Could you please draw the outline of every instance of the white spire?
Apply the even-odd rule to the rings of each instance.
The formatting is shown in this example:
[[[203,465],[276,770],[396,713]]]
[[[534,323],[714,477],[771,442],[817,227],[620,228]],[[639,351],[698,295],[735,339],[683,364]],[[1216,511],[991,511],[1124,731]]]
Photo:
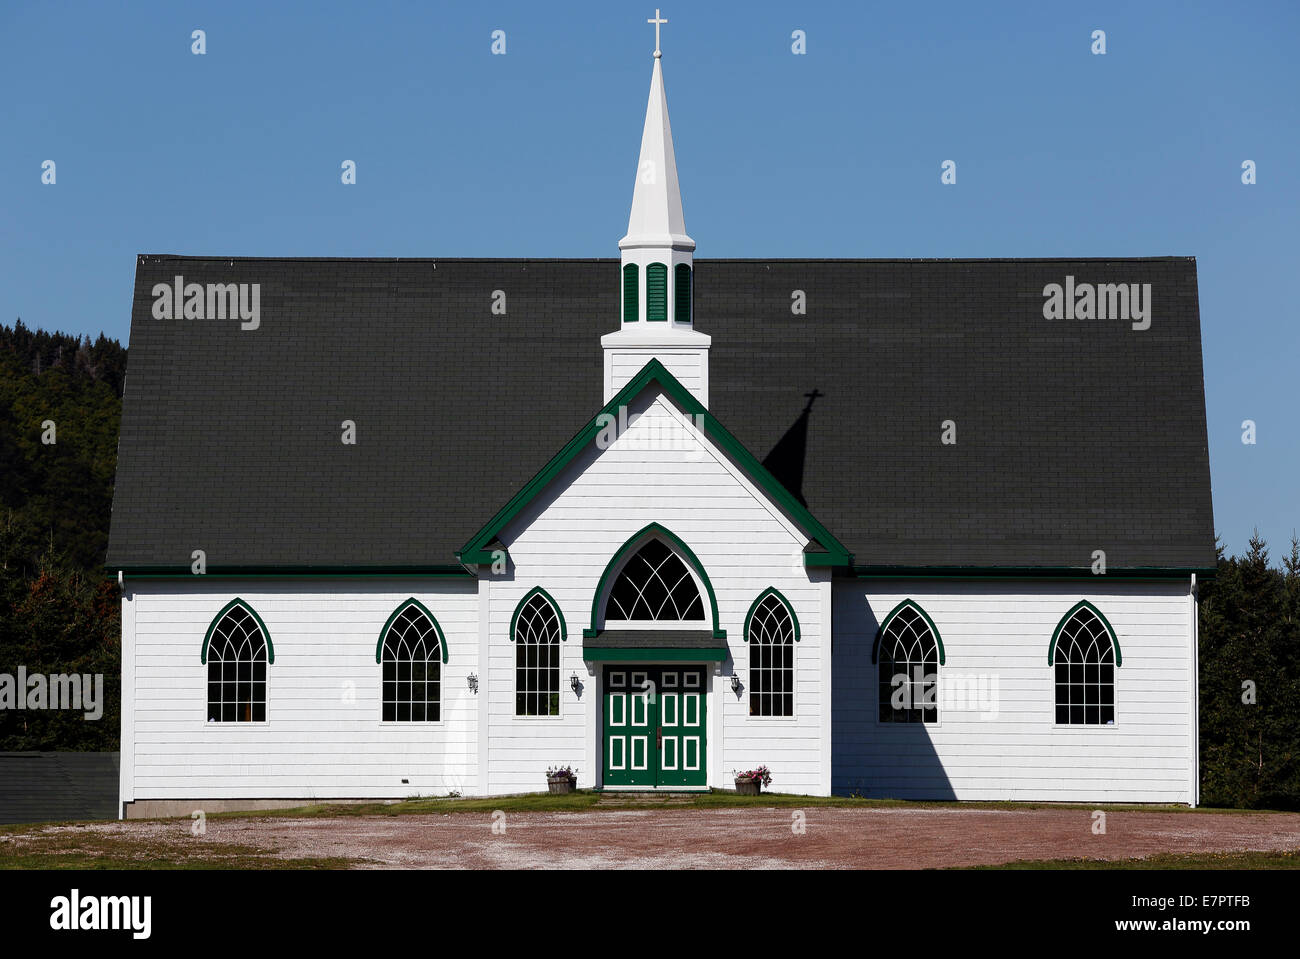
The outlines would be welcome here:
[[[686,233],[662,72],[660,52],[656,49],[645,121],[627,234],[619,243],[620,249],[655,247],[689,251],[695,249],[695,243]]]
[[[694,329],[694,285],[693,254],[696,244],[686,233],[662,72],[658,30],[665,21],[657,9],[655,19],[647,21],[656,27],[656,50],[627,234],[620,242],[620,328],[601,337],[604,354],[604,401],[608,401],[652,359],[658,360],[707,407],[708,403],[708,354],[712,338]]]

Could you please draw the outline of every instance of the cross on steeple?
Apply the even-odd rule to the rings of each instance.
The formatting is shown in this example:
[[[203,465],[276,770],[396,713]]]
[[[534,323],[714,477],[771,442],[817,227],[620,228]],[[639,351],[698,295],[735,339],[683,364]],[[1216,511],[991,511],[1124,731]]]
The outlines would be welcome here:
[[[655,58],[661,58],[662,54],[660,48],[660,26],[667,23],[669,20],[660,18],[660,10],[656,7],[655,18],[645,21],[649,24],[654,24],[656,33],[656,46],[653,54]]]
[[[808,413],[811,411],[813,404],[817,398],[826,395],[816,388],[811,392],[803,395],[808,398],[808,402],[803,412]]]

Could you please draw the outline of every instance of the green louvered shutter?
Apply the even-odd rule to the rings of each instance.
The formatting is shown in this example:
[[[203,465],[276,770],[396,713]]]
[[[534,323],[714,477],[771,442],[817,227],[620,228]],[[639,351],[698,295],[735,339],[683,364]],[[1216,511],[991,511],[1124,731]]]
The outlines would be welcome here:
[[[649,264],[646,269],[647,283],[647,321],[667,321],[667,266],[661,263]]]
[[[638,321],[638,269],[636,264],[628,264],[623,267],[623,319],[625,323]]]
[[[675,321],[681,323],[691,323],[692,296],[691,285],[691,267],[685,263],[675,266],[674,315]]]

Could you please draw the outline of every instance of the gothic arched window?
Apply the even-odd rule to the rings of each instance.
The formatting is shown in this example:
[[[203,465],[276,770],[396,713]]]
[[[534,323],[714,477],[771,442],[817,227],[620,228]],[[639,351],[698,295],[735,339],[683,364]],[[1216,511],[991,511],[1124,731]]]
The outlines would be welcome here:
[[[930,619],[917,604],[908,599],[893,610],[882,624],[877,639],[878,687],[878,718],[881,723],[932,723],[938,720],[937,673],[943,658],[941,641]]]
[[[1118,642],[1104,617],[1090,604],[1084,602],[1071,609],[1057,627],[1049,653],[1049,662],[1055,669],[1055,720],[1058,724],[1113,725],[1115,708],[1114,683],[1117,662]]]
[[[413,598],[401,605],[390,618],[381,634],[380,657],[382,668],[382,720],[386,722],[434,722],[440,720],[441,688],[441,666],[446,660],[445,640],[437,621],[424,606]]]
[[[630,558],[618,575],[610,592],[606,607],[605,622],[674,622],[703,621],[705,617],[703,601],[698,587],[685,562],[661,539],[651,538]]]
[[[749,646],[749,712],[751,716],[777,716],[786,717],[794,715],[794,645],[799,635],[798,624],[792,610],[782,595],[773,588],[769,588],[756,599],[747,618],[746,635]]]
[[[539,587],[530,591],[519,604],[513,617],[512,636],[516,650],[515,715],[520,716],[555,716],[560,712],[560,674],[561,644],[566,631],[562,615],[547,593]]]
[[[218,614],[208,630],[201,659],[208,668],[207,722],[264,722],[266,718],[266,687],[268,658],[273,662],[274,656],[266,630],[257,614],[243,600],[235,599]]]

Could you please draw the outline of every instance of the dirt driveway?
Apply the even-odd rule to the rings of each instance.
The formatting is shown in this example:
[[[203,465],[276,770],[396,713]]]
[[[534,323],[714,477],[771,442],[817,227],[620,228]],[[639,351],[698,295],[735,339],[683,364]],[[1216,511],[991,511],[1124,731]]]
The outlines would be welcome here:
[[[1159,853],[1300,850],[1300,813],[1259,814],[1121,811],[1107,812],[1104,835],[1093,833],[1093,812],[1081,809],[893,808],[866,809],[811,807],[804,811],[774,808],[651,810],[596,810],[588,812],[367,816],[208,819],[205,836],[191,836],[189,820],[140,821],[46,827],[47,834],[75,830],[82,836],[99,833],[157,849],[160,844],[181,857],[211,855],[223,845],[261,848],[283,858],[336,857],[355,860],[358,867],[487,868],[917,868],[1000,863],[1025,859],[1095,858],[1122,859]]]

